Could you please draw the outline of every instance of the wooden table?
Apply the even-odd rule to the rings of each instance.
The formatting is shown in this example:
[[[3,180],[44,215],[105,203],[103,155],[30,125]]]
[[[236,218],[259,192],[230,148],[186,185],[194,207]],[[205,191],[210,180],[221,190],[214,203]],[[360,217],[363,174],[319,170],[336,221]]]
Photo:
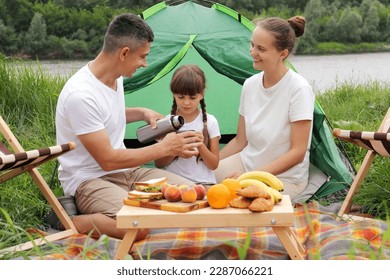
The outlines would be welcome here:
[[[167,228],[198,227],[272,227],[275,233],[285,248],[291,259],[298,260],[303,260],[304,248],[300,243],[291,227],[294,227],[294,217],[290,196],[284,195],[282,201],[274,206],[273,211],[258,213],[254,213],[246,209],[238,209],[229,207],[224,209],[213,209],[209,207],[185,213],[178,213],[124,205],[117,215],[117,228],[122,229],[128,229],[115,255],[115,259],[123,259],[129,252],[134,242],[136,235],[140,229]]]

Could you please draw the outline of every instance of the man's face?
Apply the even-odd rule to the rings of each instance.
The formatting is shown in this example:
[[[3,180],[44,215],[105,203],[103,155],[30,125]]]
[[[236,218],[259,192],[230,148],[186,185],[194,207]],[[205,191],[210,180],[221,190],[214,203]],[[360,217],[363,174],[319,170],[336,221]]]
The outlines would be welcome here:
[[[131,78],[138,68],[147,66],[146,58],[150,51],[151,46],[151,42],[148,42],[143,46],[134,51],[130,49],[124,54],[124,67],[126,68],[124,71],[123,76]]]

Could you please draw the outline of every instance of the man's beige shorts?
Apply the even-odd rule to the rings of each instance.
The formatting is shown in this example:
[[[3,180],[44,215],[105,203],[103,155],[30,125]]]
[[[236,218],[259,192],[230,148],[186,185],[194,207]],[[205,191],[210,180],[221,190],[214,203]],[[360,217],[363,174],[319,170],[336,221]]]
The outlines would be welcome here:
[[[92,179],[84,182],[78,187],[75,196],[77,206],[79,211],[84,214],[102,213],[110,217],[115,218],[116,214],[123,205],[123,199],[127,197],[128,193],[133,187],[133,183],[137,181],[143,181],[156,178],[164,177],[168,177],[168,182],[172,184],[192,184],[192,182],[179,176],[160,169],[139,168],[135,168],[127,171],[110,174],[96,179]]]

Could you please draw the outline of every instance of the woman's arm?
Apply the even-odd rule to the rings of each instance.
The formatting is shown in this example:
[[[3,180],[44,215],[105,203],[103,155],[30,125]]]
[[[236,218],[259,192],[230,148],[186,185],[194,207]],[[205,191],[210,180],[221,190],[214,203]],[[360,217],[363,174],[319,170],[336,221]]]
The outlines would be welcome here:
[[[221,160],[239,152],[242,151],[247,144],[246,132],[245,127],[245,119],[244,117],[240,115],[238,124],[237,133],[235,137],[227,144],[223,147],[219,154],[219,156],[220,160]]]
[[[257,167],[258,170],[266,171],[271,173],[277,175],[284,172],[303,161],[305,156],[309,139],[311,126],[311,120],[303,120],[301,121],[293,122],[291,128],[290,139],[291,145],[289,151],[272,162],[264,166]]]

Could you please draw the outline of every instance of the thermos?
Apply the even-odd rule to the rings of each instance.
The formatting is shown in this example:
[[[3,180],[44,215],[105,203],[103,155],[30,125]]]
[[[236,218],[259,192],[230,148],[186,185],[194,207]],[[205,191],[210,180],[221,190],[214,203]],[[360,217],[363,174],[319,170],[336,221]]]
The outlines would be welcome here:
[[[154,129],[152,129],[151,125],[146,125],[138,128],[137,131],[137,136],[138,140],[142,143],[146,143],[157,139],[164,136],[168,133],[176,131],[182,127],[184,125],[185,121],[183,117],[178,115],[171,115],[157,121],[157,127]]]

